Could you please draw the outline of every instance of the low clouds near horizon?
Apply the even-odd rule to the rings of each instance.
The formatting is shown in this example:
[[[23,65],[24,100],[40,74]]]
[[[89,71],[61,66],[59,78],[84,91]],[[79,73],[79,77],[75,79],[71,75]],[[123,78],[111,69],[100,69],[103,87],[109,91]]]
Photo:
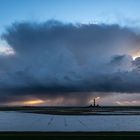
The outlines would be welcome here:
[[[139,71],[140,67],[140,58],[133,59],[133,57],[140,49],[140,34],[132,29],[126,27],[122,27],[118,25],[94,24],[65,24],[59,21],[50,20],[44,23],[35,23],[27,22],[15,23],[7,28],[5,32],[2,35],[2,39],[13,49],[14,53],[0,56],[0,103],[6,103],[14,101],[21,101],[29,98],[36,98],[54,100],[61,97],[61,104],[82,104],[86,104],[93,95],[108,96],[114,94],[122,94],[126,93],[133,94],[140,92],[140,75]]]

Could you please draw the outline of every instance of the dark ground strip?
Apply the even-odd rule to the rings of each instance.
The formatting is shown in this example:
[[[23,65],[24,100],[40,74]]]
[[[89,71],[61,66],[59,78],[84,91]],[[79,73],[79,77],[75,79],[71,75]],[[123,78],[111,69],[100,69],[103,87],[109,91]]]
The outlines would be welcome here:
[[[90,132],[92,131],[88,132],[78,132],[80,131],[74,132],[39,132],[33,131],[27,132],[29,131],[25,132],[27,131],[20,132],[12,131],[14,132],[8,131],[4,132],[0,132],[0,136],[24,136],[22,135],[27,136],[33,136],[31,135],[36,136],[140,136],[140,131],[138,132],[130,131],[132,132],[127,131],[113,132],[109,131],[111,132]]]
[[[22,107],[0,107],[0,110],[3,111],[19,111],[27,113],[45,114],[60,115],[140,115],[140,106],[109,106],[93,107],[87,107],[89,106],[81,107],[34,107],[24,106]]]

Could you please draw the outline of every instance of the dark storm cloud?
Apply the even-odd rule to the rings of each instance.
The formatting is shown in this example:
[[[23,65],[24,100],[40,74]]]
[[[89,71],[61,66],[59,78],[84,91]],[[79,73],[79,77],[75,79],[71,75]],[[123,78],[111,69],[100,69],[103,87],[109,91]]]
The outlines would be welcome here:
[[[125,57],[125,55],[116,55],[115,57],[114,55],[111,61],[112,64],[115,64],[122,63],[122,62]]]
[[[133,61],[133,65],[138,66],[140,66],[140,57],[138,57]]]
[[[1,73],[0,82],[0,94],[1,100],[13,100],[26,97],[34,96],[38,97],[49,96],[49,98],[62,97],[69,98],[69,96],[78,97],[77,101],[83,101],[84,97],[88,98],[94,92],[140,92],[140,75],[134,66],[136,63],[136,59],[133,63],[132,57],[130,55],[132,51],[138,49],[139,40],[140,36],[131,29],[117,25],[108,25],[100,24],[102,25],[90,24],[65,24],[58,21],[49,21],[45,23],[15,23],[6,30],[2,37],[15,51],[15,55],[0,57],[0,75]],[[76,93],[80,92],[82,96],[76,95]]]

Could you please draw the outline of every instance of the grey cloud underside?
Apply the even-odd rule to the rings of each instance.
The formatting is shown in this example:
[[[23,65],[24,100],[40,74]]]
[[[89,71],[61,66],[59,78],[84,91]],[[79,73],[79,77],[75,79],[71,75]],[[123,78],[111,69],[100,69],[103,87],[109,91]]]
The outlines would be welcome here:
[[[140,63],[137,58],[134,62],[130,55],[133,50],[137,50],[140,42],[140,36],[131,29],[117,25],[113,25],[79,24],[75,25],[71,24],[66,24],[56,21],[50,21],[43,23],[15,23],[6,30],[2,37],[16,53],[12,56],[0,56],[0,75],[1,73],[0,82],[0,95],[4,100],[4,97],[8,98],[8,96],[15,98],[15,96],[43,96],[48,95],[54,97],[58,95],[66,97],[72,94],[75,95],[75,92],[81,92],[86,96],[88,92],[126,92],[131,93],[140,92],[140,76],[138,67]]]

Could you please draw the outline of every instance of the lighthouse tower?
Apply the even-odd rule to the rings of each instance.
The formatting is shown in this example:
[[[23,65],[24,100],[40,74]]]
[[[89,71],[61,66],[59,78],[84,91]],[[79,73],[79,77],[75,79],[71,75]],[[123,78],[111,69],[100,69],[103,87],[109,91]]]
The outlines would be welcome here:
[[[93,105],[95,108],[96,104],[96,99],[94,97],[93,101]]]

